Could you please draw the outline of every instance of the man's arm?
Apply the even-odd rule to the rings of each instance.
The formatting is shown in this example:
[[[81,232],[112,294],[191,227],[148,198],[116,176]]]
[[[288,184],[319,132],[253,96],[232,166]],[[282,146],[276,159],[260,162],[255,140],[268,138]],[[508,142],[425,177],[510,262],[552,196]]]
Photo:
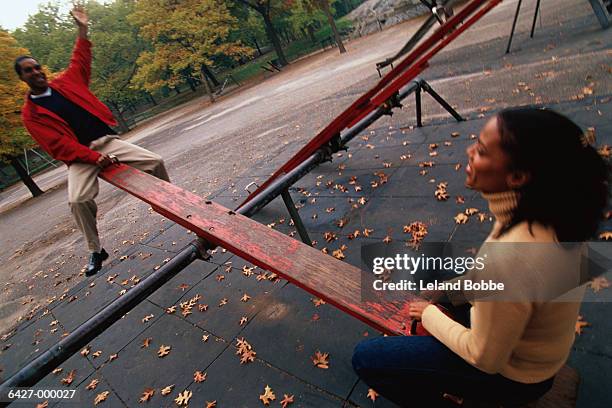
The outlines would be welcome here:
[[[70,12],[78,28],[78,35],[77,39],[68,68],[62,73],[61,78],[67,81],[76,81],[88,86],[90,81],[92,56],[91,49],[91,43],[88,39],[88,18],[84,9],[80,6],[75,6]]]

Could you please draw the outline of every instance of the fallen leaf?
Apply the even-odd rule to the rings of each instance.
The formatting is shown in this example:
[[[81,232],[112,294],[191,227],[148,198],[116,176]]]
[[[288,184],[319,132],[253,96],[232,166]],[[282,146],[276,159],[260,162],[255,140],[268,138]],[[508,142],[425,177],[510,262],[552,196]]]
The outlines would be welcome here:
[[[90,353],[91,346],[89,346],[85,347],[85,348],[81,350],[80,354],[85,357]]]
[[[458,224],[466,224],[469,218],[466,214],[462,213],[458,213],[454,218],[455,222]]]
[[[209,402],[210,401],[206,401],[206,408],[216,408],[217,401],[216,400]]]
[[[180,393],[174,401],[179,406],[186,406],[189,402],[192,396],[192,392],[187,390],[186,390],[182,393]]]
[[[246,316],[242,316],[244,317],[241,317],[239,324],[241,326],[247,323],[248,319]]]
[[[610,282],[603,276],[598,276],[600,277],[593,278],[588,284],[592,289],[594,293],[596,293],[603,289],[610,287]]]
[[[588,322],[583,320],[583,316],[579,315],[575,324],[575,332],[577,335],[581,335],[582,333],[582,329],[591,325]]]
[[[76,375],[76,370],[72,370],[68,373],[67,377],[61,379],[61,383],[65,385],[69,385],[74,381],[75,373]]]
[[[332,254],[334,257],[340,260],[344,259],[345,257],[345,256],[342,250],[339,249],[334,251],[333,250]]]
[[[312,361],[315,366],[322,369],[328,369],[329,367],[329,353],[321,353],[318,349],[311,358]]]
[[[327,303],[323,300],[319,298],[312,298],[311,300],[315,306],[316,307],[318,307],[325,304]]]
[[[280,402],[282,408],[286,408],[288,405],[293,403],[294,401],[294,395],[288,396],[290,395],[284,394],[284,398]]]
[[[97,405],[102,402],[105,401],[110,393],[109,391],[105,391],[97,395],[96,396],[94,400],[94,405]]]
[[[161,345],[158,351],[158,356],[161,358],[169,354],[171,349],[171,346],[169,346]]]
[[[194,374],[194,380],[196,383],[200,383],[206,380],[207,376],[207,373],[203,373],[200,371],[196,371]]]
[[[252,298],[247,294],[245,293],[241,298],[240,300],[243,302],[247,302],[247,301]]]
[[[205,342],[207,342],[210,336],[211,335],[203,335],[202,337],[202,341]]]
[[[116,359],[117,359],[118,355],[119,354],[111,354],[108,359],[108,360],[106,361],[111,362]]]
[[[260,395],[259,398],[262,402],[262,403],[267,406],[271,403],[270,402],[276,399],[276,397],[271,388],[267,385],[265,387],[264,394]]]
[[[48,408],[49,401],[47,400],[43,402],[36,405],[36,408]]]
[[[367,393],[367,397],[373,401],[377,400],[376,399],[379,395],[374,389],[370,388],[369,388]]]
[[[142,343],[141,348],[148,348],[152,339],[150,336],[149,338],[145,338]]]
[[[99,382],[99,380],[98,379],[94,379],[86,386],[86,390],[94,390],[97,386]]]
[[[162,395],[165,396],[171,393],[175,385],[173,384],[168,386],[167,386],[162,389],[161,392]]]
[[[149,401],[154,394],[155,393],[155,389],[151,388],[145,388],[140,399],[139,400],[140,403],[147,402]]]
[[[154,316],[153,314],[150,314],[148,315],[143,318],[142,317],[142,322],[145,323],[145,322],[149,322]]]
[[[601,233],[600,232],[599,239],[606,240],[612,240],[612,231],[605,231]]]
[[[221,300],[219,304],[219,307],[221,307],[227,304],[228,302],[229,301],[225,298],[221,299]]]

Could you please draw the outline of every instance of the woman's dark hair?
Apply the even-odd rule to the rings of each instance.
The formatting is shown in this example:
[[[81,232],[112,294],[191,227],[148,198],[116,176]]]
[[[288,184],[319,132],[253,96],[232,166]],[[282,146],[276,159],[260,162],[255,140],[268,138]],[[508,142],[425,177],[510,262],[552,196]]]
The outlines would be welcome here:
[[[520,222],[526,221],[530,224],[536,221],[555,230],[559,242],[575,242],[588,240],[594,236],[608,202],[608,185],[610,170],[608,163],[598,153],[595,148],[585,142],[584,134],[580,127],[566,117],[554,111],[530,107],[505,109],[497,115],[501,138],[501,147],[510,156],[510,171],[523,171],[529,174],[529,181],[519,189],[519,201],[510,223],[501,234]]]

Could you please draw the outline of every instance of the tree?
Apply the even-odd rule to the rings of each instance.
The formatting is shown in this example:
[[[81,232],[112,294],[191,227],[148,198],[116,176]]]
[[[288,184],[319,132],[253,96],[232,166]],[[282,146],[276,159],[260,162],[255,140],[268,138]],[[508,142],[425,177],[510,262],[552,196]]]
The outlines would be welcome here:
[[[19,176],[34,196],[44,194],[42,192],[23,168],[18,159],[25,149],[31,148],[36,145],[23,126],[20,115],[23,98],[27,88],[19,79],[13,69],[13,62],[19,55],[29,55],[28,50],[19,46],[17,42],[7,31],[0,29],[0,161],[11,163]]]
[[[275,4],[278,3],[283,3],[279,0],[238,0],[254,10],[262,16],[268,38],[272,44],[276,52],[279,64],[282,65],[288,65],[288,62],[283,50],[280,40],[274,26],[271,13]]]
[[[237,27],[237,19],[230,14],[224,0],[141,0],[136,3],[135,10],[129,17],[129,21],[138,26],[142,36],[152,42],[153,49],[142,53],[137,61],[138,67],[133,82],[143,89],[151,91],[166,86],[173,87],[184,80],[184,73],[187,68],[194,74],[198,72],[206,86],[210,101],[215,102],[207,73],[215,56],[230,56],[237,58],[252,53],[251,49],[242,45],[241,41],[228,41],[229,32]]]
[[[332,12],[330,2],[334,0],[305,0],[311,2],[312,6],[317,7],[324,12],[327,18],[329,24],[333,33],[334,37],[339,49],[340,53],[347,53],[343,43],[340,35],[336,26],[334,18]]]

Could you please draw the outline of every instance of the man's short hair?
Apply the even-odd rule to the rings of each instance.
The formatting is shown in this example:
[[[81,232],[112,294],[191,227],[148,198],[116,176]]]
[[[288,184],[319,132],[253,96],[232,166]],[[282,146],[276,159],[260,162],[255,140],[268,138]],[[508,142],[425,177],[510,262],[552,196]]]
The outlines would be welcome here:
[[[27,55],[23,55],[16,58],[14,64],[14,69],[18,76],[21,76],[22,71],[21,70],[21,66],[20,64],[23,60],[30,59],[36,60],[32,57]]]

